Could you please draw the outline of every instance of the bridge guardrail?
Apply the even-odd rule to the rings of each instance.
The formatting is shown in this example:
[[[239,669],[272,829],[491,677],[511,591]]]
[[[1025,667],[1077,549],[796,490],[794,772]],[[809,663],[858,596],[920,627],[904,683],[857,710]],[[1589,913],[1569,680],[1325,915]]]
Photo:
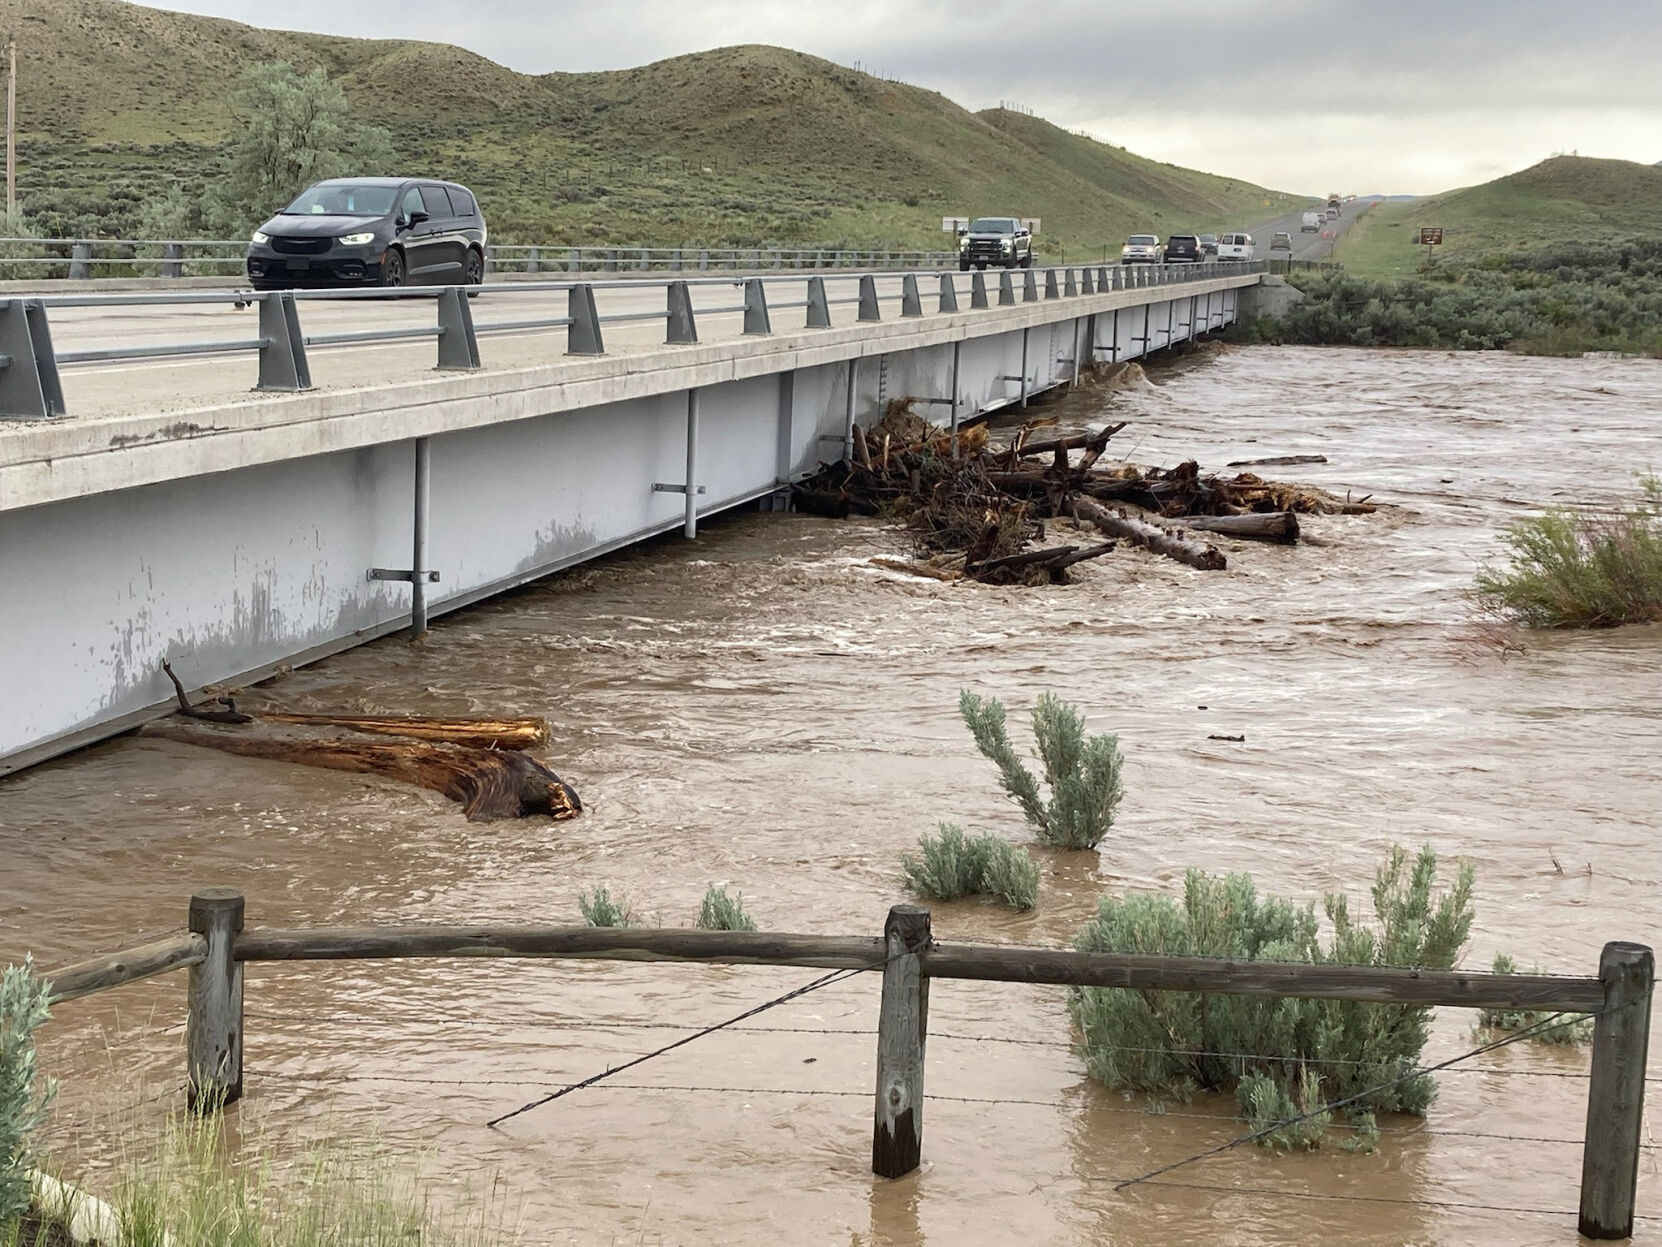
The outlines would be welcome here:
[[[955,263],[957,252],[883,249],[751,247],[747,248],[673,247],[609,247],[536,244],[492,244],[486,247],[486,272],[634,272],[786,269],[923,268]],[[247,239],[0,238],[0,251],[40,253],[0,255],[0,278],[11,276],[88,279],[95,268],[113,266],[132,273],[147,268],[156,276],[169,280],[185,276],[185,266],[210,267],[227,277],[243,272]]]
[[[882,303],[899,301],[901,318],[923,317],[923,280],[936,283],[937,313],[959,312],[959,282],[966,276],[953,268],[896,273],[840,273],[803,277],[683,278],[665,281],[663,310],[600,312],[595,291],[651,289],[640,280],[516,283],[512,286],[452,286],[328,290],[139,292],[0,297],[0,417],[35,419],[66,416],[59,367],[126,360],[257,352],[257,390],[295,392],[312,389],[308,349],[435,337],[438,370],[471,371],[480,367],[479,334],[566,329],[568,356],[604,355],[604,325],[659,320],[665,323],[665,345],[697,343],[697,315],[742,315],[744,335],[770,335],[772,312],[802,309],[807,329],[831,327],[831,306],[856,305],[856,323],[882,320]],[[53,309],[141,306],[173,307],[225,303],[258,307],[258,336],[53,350],[48,313]],[[1265,272],[1264,261],[1170,265],[1113,265],[997,271],[995,290],[982,270],[968,273],[970,309],[1069,298],[1109,291],[1184,284],[1219,276]],[[302,302],[365,301],[381,303],[426,299],[436,302],[435,323],[308,335],[303,331],[298,310]],[[470,306],[476,299],[541,292],[566,296],[566,314],[476,323]],[[693,288],[742,288],[743,302],[693,309]],[[768,286],[805,281],[804,298],[769,301]],[[900,278],[900,291],[878,292],[877,277]],[[830,295],[826,283],[854,283],[853,293]]]

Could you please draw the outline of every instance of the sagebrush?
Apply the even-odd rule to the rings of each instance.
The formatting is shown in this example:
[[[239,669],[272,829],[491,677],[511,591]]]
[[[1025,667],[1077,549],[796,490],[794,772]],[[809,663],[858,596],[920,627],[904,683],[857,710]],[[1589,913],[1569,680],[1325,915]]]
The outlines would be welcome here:
[[[1556,1018],[1552,1013],[1528,1009],[1485,1009],[1478,1012],[1478,1026],[1505,1031],[1524,1031],[1551,1021],[1551,1025],[1530,1035],[1529,1041],[1552,1045],[1573,1046],[1591,1041],[1594,1027],[1593,1017],[1585,1015],[1572,1015]],[[1519,973],[1515,959],[1504,953],[1497,953],[1492,964],[1492,973],[1504,975]],[[1539,966],[1531,973],[1541,973]]]
[[[1123,760],[1115,734],[1084,735],[1084,719],[1076,707],[1046,692],[1037,696],[1032,713],[1032,729],[1050,799],[1044,799],[1039,783],[1010,746],[1003,703],[993,698],[983,699],[966,690],[960,693],[960,712],[981,753],[997,765],[1003,790],[1018,803],[1042,844],[1073,849],[1095,848],[1111,828],[1123,793],[1121,774]]]
[[[587,925],[594,927],[624,927],[630,925],[630,911],[621,897],[614,900],[606,886],[597,886],[592,893],[580,893],[578,899],[579,908]]]
[[[39,1076],[35,1032],[49,1018],[49,985],[35,975],[32,960],[27,957],[21,965],[7,966],[0,974],[0,1234],[16,1224],[30,1203],[31,1133],[42,1123],[56,1088],[52,1082]]]
[[[1509,552],[1508,566],[1484,569],[1477,574],[1475,596],[1484,609],[1534,628],[1592,628],[1662,620],[1662,479],[1652,475],[1641,479],[1641,497],[1633,506],[1613,511],[1556,509],[1511,525],[1501,537]]]
[[[743,908],[742,896],[728,897],[725,886],[710,885],[702,900],[700,910],[695,926],[699,929],[725,931],[754,931],[758,928],[755,919]]]
[[[1259,1142],[1270,1147],[1315,1147],[1330,1124],[1328,1113],[1285,1125],[1328,1104],[1360,1094],[1341,1114],[1355,1130],[1350,1146],[1373,1146],[1378,1112],[1424,1113],[1436,1095],[1434,1080],[1415,1071],[1428,1036],[1429,1008],[1337,1001],[1087,988],[1072,992],[1069,1003],[1089,1073],[1104,1084],[1161,1098],[1186,1098],[1198,1091],[1232,1092],[1251,1129],[1269,1131]],[[1329,943],[1322,944],[1314,901],[1301,905],[1259,893],[1250,875],[1187,872],[1181,905],[1160,894],[1106,898],[1075,943],[1081,950],[1227,958],[1231,960],[1448,969],[1454,966],[1471,930],[1473,869],[1462,864],[1451,888],[1437,892],[1437,855],[1427,846],[1414,859],[1394,845],[1379,868],[1372,889],[1375,924],[1358,922],[1342,894],[1328,894],[1322,907],[1334,930]]]
[[[940,823],[938,835],[919,837],[920,857],[907,855],[902,858],[902,876],[905,887],[923,897],[946,901],[972,895],[989,895],[1019,910],[1033,909],[1037,902],[1040,869],[1023,849],[992,833],[969,837],[961,827],[948,823]]]

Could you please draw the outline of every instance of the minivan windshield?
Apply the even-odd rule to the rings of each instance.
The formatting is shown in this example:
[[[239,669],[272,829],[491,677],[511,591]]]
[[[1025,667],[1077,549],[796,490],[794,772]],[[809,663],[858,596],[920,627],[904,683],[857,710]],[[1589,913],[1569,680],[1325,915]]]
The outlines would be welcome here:
[[[1133,234],[1128,239],[1128,245],[1140,245],[1149,246],[1156,245],[1158,241],[1157,236],[1149,234]]]
[[[1016,222],[1007,218],[982,218],[973,221],[969,227],[968,232],[973,233],[1000,234],[1013,234],[1016,230]]]
[[[283,215],[305,215],[322,214],[373,217],[387,215],[392,209],[399,187],[384,185],[370,185],[347,183],[326,183],[309,188],[283,210]]]

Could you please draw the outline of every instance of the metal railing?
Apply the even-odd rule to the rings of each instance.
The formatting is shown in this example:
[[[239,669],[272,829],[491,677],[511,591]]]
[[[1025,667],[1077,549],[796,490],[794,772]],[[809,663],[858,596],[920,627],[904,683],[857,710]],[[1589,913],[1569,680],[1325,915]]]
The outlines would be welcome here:
[[[1272,257],[1266,261],[1268,267],[1267,271],[1273,274],[1285,275],[1294,272],[1328,272],[1343,271],[1344,267],[1342,262],[1323,260],[1309,260]]]
[[[801,277],[685,278],[665,281],[531,282],[478,287],[446,286],[385,289],[94,293],[0,297],[0,418],[46,418],[66,415],[59,367],[129,360],[255,352],[259,358],[255,390],[297,392],[313,388],[307,348],[370,344],[421,338],[437,339],[437,369],[462,371],[480,368],[479,334],[566,330],[566,355],[603,355],[605,325],[661,321],[666,345],[697,343],[699,316],[742,315],[743,335],[771,335],[774,312],[802,310],[805,329],[830,328],[832,306],[857,306],[856,323],[881,321],[883,304],[898,303],[901,318],[923,317],[923,283],[933,283],[936,313],[960,311],[960,284],[968,279],[969,310],[1078,297],[1118,291],[1183,285],[1218,277],[1263,273],[1263,263],[1097,266],[962,273],[938,270],[892,274],[859,273]],[[258,306],[257,336],[53,350],[49,317],[52,310],[144,306],[178,308],[203,304]],[[298,314],[301,303],[370,302],[381,304],[431,299],[437,307],[434,324],[306,334]],[[566,313],[476,323],[471,306],[474,300],[544,294],[566,296]],[[662,285],[662,309],[600,312],[595,293],[622,290],[637,293]],[[692,291],[723,287],[742,292],[742,301],[694,308]],[[769,298],[769,286],[803,283],[802,298]],[[879,275],[888,283],[899,278],[898,289],[878,290]]]
[[[723,248],[684,246],[671,248],[493,244],[486,247],[486,273],[727,271],[936,267],[955,262],[957,252],[919,250],[767,247]],[[243,272],[247,239],[65,239],[0,238],[0,251],[39,253],[0,255],[0,279],[13,274],[82,280],[93,276],[95,270],[113,267],[124,273],[174,279],[184,276],[186,266],[214,270],[209,275],[237,276]]]
[[[881,974],[871,1169],[880,1176],[899,1179],[921,1165],[929,981],[934,979],[1227,994],[1273,1000],[1291,998],[1589,1015],[1594,1023],[1582,1162],[1579,1228],[1589,1238],[1627,1238],[1633,1232],[1655,958],[1648,946],[1624,942],[1605,944],[1596,976],[1523,975],[1363,965],[1285,963],[935,941],[929,909],[909,904],[892,907],[881,934],[850,936],[667,929],[435,923],[276,930],[244,927],[246,898],[231,888],[205,888],[190,897],[185,931],[142,946],[95,957],[45,974],[54,1004],[188,967],[185,1060],[189,1103],[199,1112],[216,1112],[244,1093],[245,967],[250,963],[348,960],[520,958],[814,967],[838,972],[772,1003],[863,972]],[[1448,1066],[1486,1051],[1482,1047],[1442,1063]]]

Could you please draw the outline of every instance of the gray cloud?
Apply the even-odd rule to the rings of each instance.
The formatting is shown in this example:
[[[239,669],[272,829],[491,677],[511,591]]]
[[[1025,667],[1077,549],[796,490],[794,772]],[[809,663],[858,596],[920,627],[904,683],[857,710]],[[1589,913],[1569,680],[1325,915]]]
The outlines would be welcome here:
[[[1241,0],[1201,2],[1170,10],[1098,0],[1053,0],[1042,7],[926,0],[842,0],[834,5],[736,0],[480,0],[459,12],[454,0],[403,0],[392,10],[323,0],[288,0],[281,23],[292,28],[370,37],[404,36],[459,44],[525,73],[612,69],[733,43],[778,43],[937,90],[973,109],[1012,99],[1067,127],[1080,127],[1146,156],[1223,172],[1284,189],[1429,192],[1489,178],[1563,150],[1646,161],[1662,160],[1662,80],[1653,63],[1662,39],[1662,6],[1651,0],[1607,0],[1578,6],[1540,0]],[[261,0],[186,0],[169,6],[261,24],[272,12]]]

